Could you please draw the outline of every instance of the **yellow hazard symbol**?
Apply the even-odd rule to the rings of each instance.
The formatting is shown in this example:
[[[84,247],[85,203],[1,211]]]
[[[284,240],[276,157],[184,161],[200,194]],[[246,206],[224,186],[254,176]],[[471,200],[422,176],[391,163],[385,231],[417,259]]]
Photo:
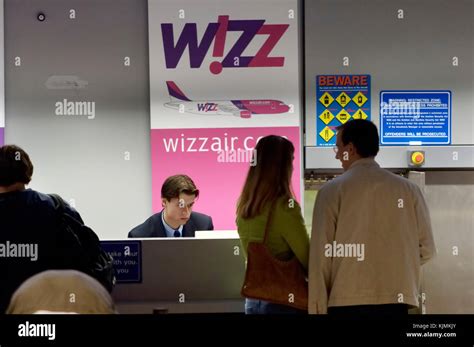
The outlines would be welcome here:
[[[354,102],[355,103],[360,107],[365,103],[368,99],[364,94],[359,91],[352,99]]]
[[[334,100],[334,98],[327,92],[325,92],[321,97],[319,100],[325,107],[328,107]]]
[[[324,110],[319,117],[326,125],[328,124],[335,118],[333,114],[328,110]]]
[[[327,126],[318,134],[325,140],[323,141],[328,142],[335,134],[333,130],[332,130]]]
[[[361,109],[358,110],[351,116],[355,119],[362,119],[364,120],[368,118],[367,114]]]
[[[350,118],[351,117],[349,113],[343,109],[338,113],[339,114],[335,117],[343,124],[346,123]]]
[[[344,92],[342,92],[336,99],[339,104],[344,108],[351,100],[351,98]]]

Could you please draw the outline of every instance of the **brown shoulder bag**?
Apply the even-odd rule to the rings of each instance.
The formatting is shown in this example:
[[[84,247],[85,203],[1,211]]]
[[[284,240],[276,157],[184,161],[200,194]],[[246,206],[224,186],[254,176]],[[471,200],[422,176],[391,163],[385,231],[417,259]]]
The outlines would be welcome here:
[[[270,209],[265,228],[264,235],[264,239],[262,243],[254,242],[249,242],[247,252],[247,264],[245,278],[241,291],[241,295],[247,298],[263,300],[278,304],[289,306],[303,310],[307,310],[308,302],[308,287],[304,269],[298,260],[295,255],[291,260],[287,261],[280,260],[274,257],[266,245],[267,235],[275,204],[273,204]]]

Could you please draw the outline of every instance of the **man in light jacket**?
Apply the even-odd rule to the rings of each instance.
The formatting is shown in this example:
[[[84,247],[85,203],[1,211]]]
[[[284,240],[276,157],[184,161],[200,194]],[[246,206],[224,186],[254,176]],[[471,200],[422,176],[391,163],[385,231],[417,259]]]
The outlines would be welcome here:
[[[376,126],[371,122],[364,120],[352,120],[337,128],[336,159],[341,161],[345,173],[321,187],[314,205],[309,266],[309,294],[308,311],[313,314],[323,314],[395,316],[406,315],[410,307],[419,307],[420,267],[435,255],[435,248],[428,209],[420,188],[408,180],[379,167],[374,159],[379,149],[379,139]]]

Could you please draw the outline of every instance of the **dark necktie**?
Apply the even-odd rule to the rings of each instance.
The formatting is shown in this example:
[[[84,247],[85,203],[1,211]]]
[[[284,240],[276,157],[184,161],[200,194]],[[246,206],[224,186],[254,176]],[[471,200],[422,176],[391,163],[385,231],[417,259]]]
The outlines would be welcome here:
[[[180,234],[179,230],[175,230],[174,233],[174,237],[181,237],[181,232]]]

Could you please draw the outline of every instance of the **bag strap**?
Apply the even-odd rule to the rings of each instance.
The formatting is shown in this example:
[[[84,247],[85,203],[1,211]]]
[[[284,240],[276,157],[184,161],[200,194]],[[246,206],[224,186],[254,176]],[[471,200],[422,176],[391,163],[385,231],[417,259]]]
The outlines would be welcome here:
[[[271,204],[267,219],[265,227],[264,234],[263,244],[265,244],[267,239],[269,227],[271,223],[272,215],[273,217],[273,212],[277,202],[277,200],[276,200]]]
[[[54,206],[56,215],[59,220],[61,228],[65,227],[69,224],[71,220],[83,226],[85,225],[66,212],[66,202],[60,195],[56,194],[47,194],[52,198],[54,202]],[[77,243],[82,246],[82,242],[79,236],[74,232],[70,233],[73,235]]]
[[[55,207],[57,210],[59,212],[57,213],[62,215],[65,209],[65,203],[63,199],[60,196],[56,194],[48,194],[52,199],[54,201]]]

